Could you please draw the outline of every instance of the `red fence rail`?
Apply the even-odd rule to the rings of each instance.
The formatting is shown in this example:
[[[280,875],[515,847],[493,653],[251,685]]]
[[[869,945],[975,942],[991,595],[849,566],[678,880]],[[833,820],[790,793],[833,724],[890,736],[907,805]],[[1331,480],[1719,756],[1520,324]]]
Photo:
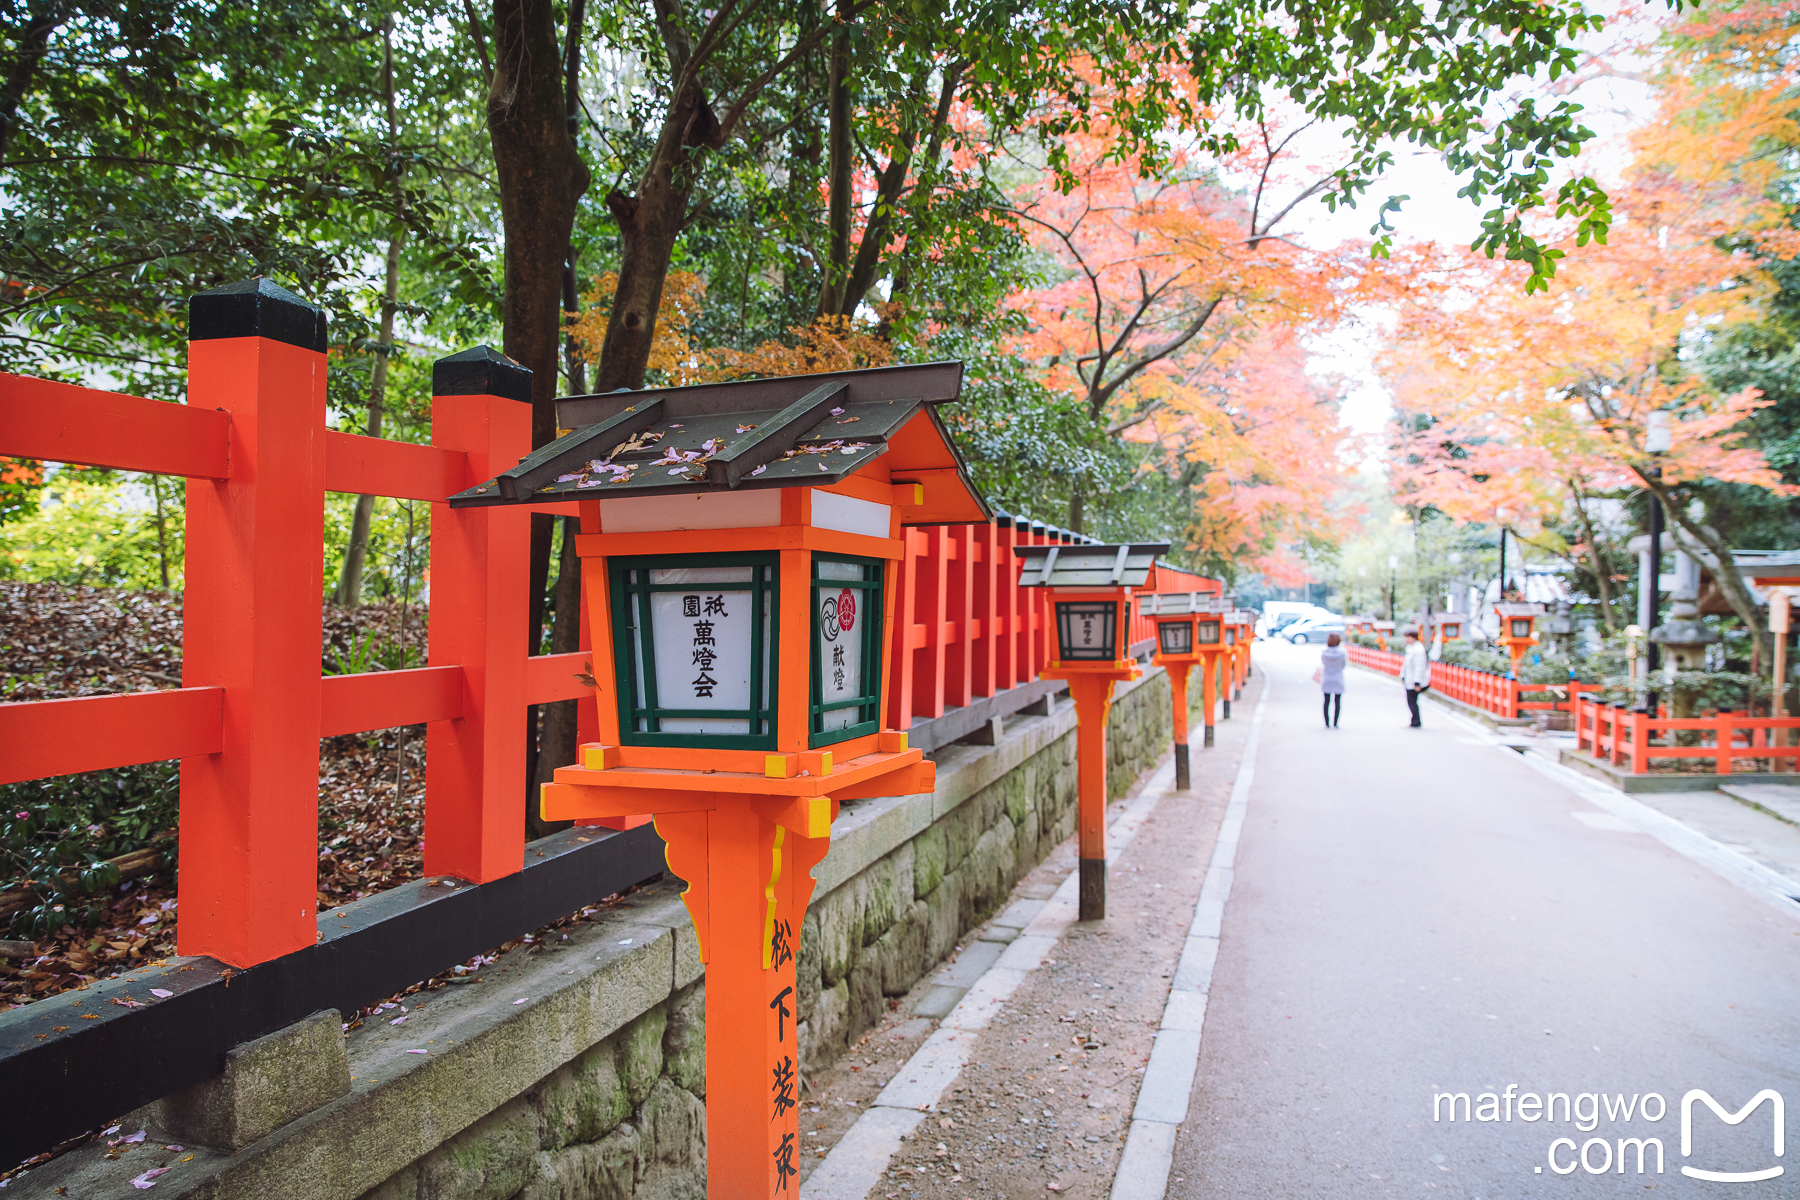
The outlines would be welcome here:
[[[1516,719],[1535,711],[1573,711],[1573,705],[1585,693],[1599,690],[1599,684],[1576,682],[1545,684],[1517,681],[1497,673],[1459,665],[1436,662],[1431,664],[1431,689],[1443,695],[1505,719]],[[1352,644],[1348,648],[1350,661],[1395,677],[1399,677],[1403,656],[1399,653]],[[1549,693],[1549,699],[1523,699],[1527,695],[1541,695]]]
[[[529,372],[484,348],[438,363],[429,447],[362,437],[326,428],[324,328],[313,310],[265,286],[223,297],[246,312],[220,336],[192,335],[187,404],[174,404],[21,376],[0,375],[0,454],[188,478],[182,689],[0,705],[0,784],[168,759],[182,760],[178,950],[246,967],[315,944],[319,738],[426,723],[425,871],[483,883],[520,871],[524,852],[522,805],[527,705],[579,699],[581,739],[593,738],[592,693],[579,683],[587,648],[569,655],[527,656],[528,511],[577,515],[576,504],[450,510],[443,498],[509,468],[529,450]],[[1083,540],[1039,522],[1005,516],[986,524],[908,529],[899,578],[888,720],[901,728],[1035,679],[1054,653],[1047,594],[1018,588],[1015,546]],[[429,666],[416,670],[321,676],[324,493],[370,494],[432,503]],[[1150,590],[1221,590],[1218,581],[1160,566]],[[1149,623],[1133,615],[1132,641],[1149,638]]]
[[[1055,654],[1049,594],[1043,589],[1019,589],[1020,562],[1016,546],[1082,542],[1083,537],[1024,517],[1002,514],[986,524],[917,527],[906,530],[893,640],[894,661],[900,666],[889,683],[889,719],[902,729],[912,721],[940,718],[947,712],[1035,679]],[[1222,582],[1160,563],[1143,592],[1222,591]],[[1152,625],[1132,607],[1129,644],[1140,645],[1153,636]]]
[[[1800,748],[1791,744],[1794,730],[1800,729],[1800,717],[1755,717],[1743,712],[1721,712],[1707,718],[1679,718],[1654,715],[1581,697],[1575,705],[1575,723],[1578,748],[1617,766],[1628,767],[1633,774],[1651,773],[1653,759],[1712,759],[1717,775],[1734,774],[1733,760],[1767,759],[1776,771],[1784,760],[1791,766],[1800,759]]]

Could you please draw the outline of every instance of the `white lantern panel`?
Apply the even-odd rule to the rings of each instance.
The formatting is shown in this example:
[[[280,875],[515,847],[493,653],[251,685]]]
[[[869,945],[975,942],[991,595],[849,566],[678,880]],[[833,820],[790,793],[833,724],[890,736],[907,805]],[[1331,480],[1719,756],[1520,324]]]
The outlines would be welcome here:
[[[814,597],[818,631],[817,660],[819,675],[819,704],[827,705],[863,696],[864,650],[867,641],[866,624],[872,615],[865,610],[868,591],[847,587],[832,581],[862,581],[864,569],[860,564],[820,560],[815,564],[819,578]],[[860,708],[853,705],[825,711],[820,716],[823,731],[845,729],[860,722]]]
[[[751,665],[753,597],[751,567],[704,567],[651,570],[652,584],[688,586],[694,590],[650,592],[650,613],[655,651],[658,708],[744,712],[751,708]],[[675,733],[750,734],[748,717],[668,716],[659,721],[661,731]],[[766,620],[763,634],[765,663],[769,652],[769,624]]]

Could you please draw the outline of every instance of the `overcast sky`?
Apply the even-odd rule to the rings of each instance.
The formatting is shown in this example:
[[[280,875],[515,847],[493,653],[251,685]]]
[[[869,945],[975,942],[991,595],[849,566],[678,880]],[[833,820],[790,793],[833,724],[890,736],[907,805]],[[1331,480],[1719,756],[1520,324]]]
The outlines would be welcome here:
[[[1316,201],[1288,225],[1306,245],[1325,246],[1349,239],[1365,239],[1382,202],[1391,194],[1411,197],[1394,219],[1398,241],[1436,241],[1449,246],[1469,246],[1480,229],[1480,206],[1456,195],[1460,180],[1448,170],[1440,156],[1401,145],[1394,168],[1371,189],[1359,208],[1330,213]],[[1626,137],[1654,113],[1654,101],[1648,85],[1613,75],[1601,75],[1582,84],[1572,98],[1586,106],[1586,124],[1599,135],[1590,146],[1586,167],[1605,184],[1615,179],[1627,159]],[[1319,374],[1339,374],[1354,381],[1340,413],[1343,426],[1357,433],[1379,435],[1391,414],[1391,397],[1369,366],[1381,338],[1373,329],[1348,326],[1311,344],[1311,370]],[[1622,31],[1609,29],[1594,40],[1597,49],[1616,44]],[[1321,130],[1315,153],[1328,154],[1335,135]],[[1628,56],[1616,57],[1622,67],[1643,68],[1643,60]]]

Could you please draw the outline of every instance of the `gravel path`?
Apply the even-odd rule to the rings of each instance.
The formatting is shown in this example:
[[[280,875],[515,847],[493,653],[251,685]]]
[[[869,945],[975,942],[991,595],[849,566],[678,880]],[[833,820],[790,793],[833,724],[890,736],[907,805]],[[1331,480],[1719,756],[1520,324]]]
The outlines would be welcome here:
[[[1214,750],[1194,749],[1196,785],[1189,793],[1166,793],[1115,865],[1109,883],[1108,920],[1073,925],[1049,958],[1006,1001],[979,1040],[968,1065],[895,1158],[873,1196],[953,1200],[1063,1196],[1104,1198],[1110,1191],[1139,1087],[1234,777],[1260,680],[1253,680],[1232,721],[1219,723]],[[925,977],[849,1055],[814,1079],[801,1130],[815,1146],[809,1173],[938,1024],[911,1014],[942,972]],[[1012,900],[1046,899],[1077,864],[1073,838],[1021,881]],[[973,932],[963,946],[972,949],[988,931]],[[1133,794],[1156,772],[1139,780]]]

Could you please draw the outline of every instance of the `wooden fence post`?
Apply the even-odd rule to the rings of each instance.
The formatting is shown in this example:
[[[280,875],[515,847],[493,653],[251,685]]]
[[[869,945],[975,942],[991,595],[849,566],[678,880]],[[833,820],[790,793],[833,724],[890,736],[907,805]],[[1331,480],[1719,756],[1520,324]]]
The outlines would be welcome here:
[[[190,300],[188,405],[230,414],[229,474],[224,478],[188,480],[182,685],[224,689],[222,751],[182,760],[178,950],[245,967],[315,944],[318,861],[317,793],[321,680],[326,326],[324,312],[262,278],[198,294]]]
[[[1003,688],[996,680],[996,656],[1000,610],[997,592],[997,567],[999,556],[999,540],[995,522],[991,520],[984,525],[976,528],[970,542],[969,566],[973,576],[973,595],[971,620],[979,625],[977,636],[970,639],[972,669],[971,690],[974,697],[991,697]]]
[[[429,623],[430,665],[460,665],[464,674],[463,716],[428,724],[425,821],[425,872],[484,882],[522,870],[528,781],[525,777],[525,690],[529,515],[522,507],[453,508],[433,503],[431,556],[434,598]],[[467,453],[470,484],[512,468],[530,449],[531,371],[484,346],[439,360],[433,367],[433,443]]]
[[[966,707],[972,700],[976,672],[975,653],[980,622],[974,600],[976,542],[972,525],[944,528],[941,545],[955,557],[947,564],[944,631],[945,648],[944,707]]]
[[[894,624],[891,632],[893,675],[888,684],[888,720],[892,727],[903,731],[910,727],[913,716],[913,697],[915,685],[915,657],[913,651],[924,644],[916,635],[924,632],[916,625],[915,604],[918,567],[927,535],[920,529],[901,527],[900,534],[904,547],[902,560],[894,565],[896,594]]]
[[[994,587],[997,595],[995,641],[995,674],[997,690],[1015,686],[1024,680],[1017,666],[1019,659],[1017,634],[1019,607],[1017,558],[1012,552],[1015,537],[1013,519],[1008,515],[1001,515],[996,519]]]
[[[923,532],[926,544],[917,562],[914,578],[914,621],[924,627],[924,642],[913,656],[911,717],[935,718],[943,715],[946,656],[946,599],[948,592],[948,573],[952,568],[947,556],[949,539],[946,526],[928,526]]]
[[[1648,772],[1648,742],[1651,735],[1650,717],[1640,712],[1633,712],[1631,719],[1631,749],[1630,758],[1632,774],[1642,774]]]

